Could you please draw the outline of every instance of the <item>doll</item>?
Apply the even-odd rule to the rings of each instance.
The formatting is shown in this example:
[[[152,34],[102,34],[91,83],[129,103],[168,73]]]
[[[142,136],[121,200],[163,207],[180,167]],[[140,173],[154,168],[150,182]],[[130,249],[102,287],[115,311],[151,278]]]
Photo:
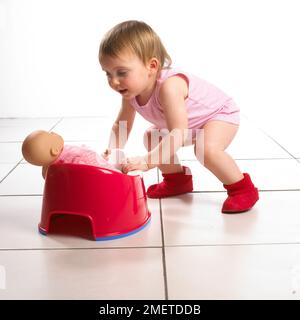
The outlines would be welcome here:
[[[120,164],[123,157],[124,159],[124,154],[122,154],[122,150],[115,150],[115,161],[118,161],[119,167],[116,162],[114,165],[107,160],[85,146],[80,146],[65,145],[62,137],[54,132],[49,132],[41,130],[37,130],[28,135],[23,142],[22,147],[22,153],[25,160],[34,165],[41,166],[43,167],[42,172],[43,178],[45,178],[49,165],[55,163],[64,163],[83,164],[102,167],[100,168],[105,168],[119,172]]]

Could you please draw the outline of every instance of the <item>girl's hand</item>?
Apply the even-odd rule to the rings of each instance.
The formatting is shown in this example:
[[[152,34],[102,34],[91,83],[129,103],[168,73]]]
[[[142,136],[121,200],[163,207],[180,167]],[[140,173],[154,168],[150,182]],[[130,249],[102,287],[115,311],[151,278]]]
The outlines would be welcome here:
[[[111,154],[111,150],[110,149],[106,149],[104,153],[101,154],[101,155],[107,162],[109,159],[109,155]]]
[[[146,160],[145,157],[137,156],[138,157],[133,157],[124,159],[122,163],[122,172],[126,174],[130,171],[139,170],[143,171],[147,171],[155,167],[154,165],[149,165]]]

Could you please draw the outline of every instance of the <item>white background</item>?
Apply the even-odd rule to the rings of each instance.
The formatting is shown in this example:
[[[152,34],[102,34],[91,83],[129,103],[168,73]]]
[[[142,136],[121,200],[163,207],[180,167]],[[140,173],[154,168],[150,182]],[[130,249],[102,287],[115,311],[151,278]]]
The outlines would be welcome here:
[[[176,66],[194,73],[218,86],[234,98],[239,105],[243,113],[270,132],[275,132],[282,129],[288,131],[293,135],[293,129],[298,123],[300,102],[299,93],[299,75],[300,67],[299,32],[300,28],[299,9],[299,2],[291,0],[253,0],[249,1],[233,0],[210,0],[205,1],[187,0],[160,1],[128,0],[101,1],[90,0],[0,0],[0,117],[96,116],[115,116],[119,106],[119,97],[108,86],[97,59],[99,43],[105,32],[118,22],[130,19],[144,20],[160,35]]]

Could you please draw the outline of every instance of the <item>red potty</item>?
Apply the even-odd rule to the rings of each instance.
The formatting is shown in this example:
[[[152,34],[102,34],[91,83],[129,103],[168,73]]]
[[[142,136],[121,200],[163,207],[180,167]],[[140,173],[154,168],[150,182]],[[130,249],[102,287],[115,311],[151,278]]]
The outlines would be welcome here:
[[[74,215],[88,218],[91,226],[93,236],[95,240],[109,240],[129,235],[139,231],[149,222],[151,214],[148,209],[145,189],[142,177],[138,175],[134,176],[126,175],[121,173],[98,167],[80,164],[54,164],[49,166],[45,182],[42,208],[41,221],[39,224],[39,231],[43,234],[49,233],[50,222],[55,224],[55,219],[51,220],[54,215]]]

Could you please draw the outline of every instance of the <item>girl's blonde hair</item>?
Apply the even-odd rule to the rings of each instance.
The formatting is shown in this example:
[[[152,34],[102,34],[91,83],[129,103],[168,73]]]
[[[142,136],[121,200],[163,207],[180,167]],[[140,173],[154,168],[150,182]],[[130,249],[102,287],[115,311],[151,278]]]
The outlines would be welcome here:
[[[114,27],[106,34],[101,42],[99,50],[99,62],[106,55],[114,57],[118,57],[123,51],[128,50],[137,55],[145,65],[152,57],[158,59],[160,65],[158,69],[169,68],[172,62],[171,58],[162,43],[159,37],[150,26],[143,22],[134,20],[126,21],[119,24]]]

